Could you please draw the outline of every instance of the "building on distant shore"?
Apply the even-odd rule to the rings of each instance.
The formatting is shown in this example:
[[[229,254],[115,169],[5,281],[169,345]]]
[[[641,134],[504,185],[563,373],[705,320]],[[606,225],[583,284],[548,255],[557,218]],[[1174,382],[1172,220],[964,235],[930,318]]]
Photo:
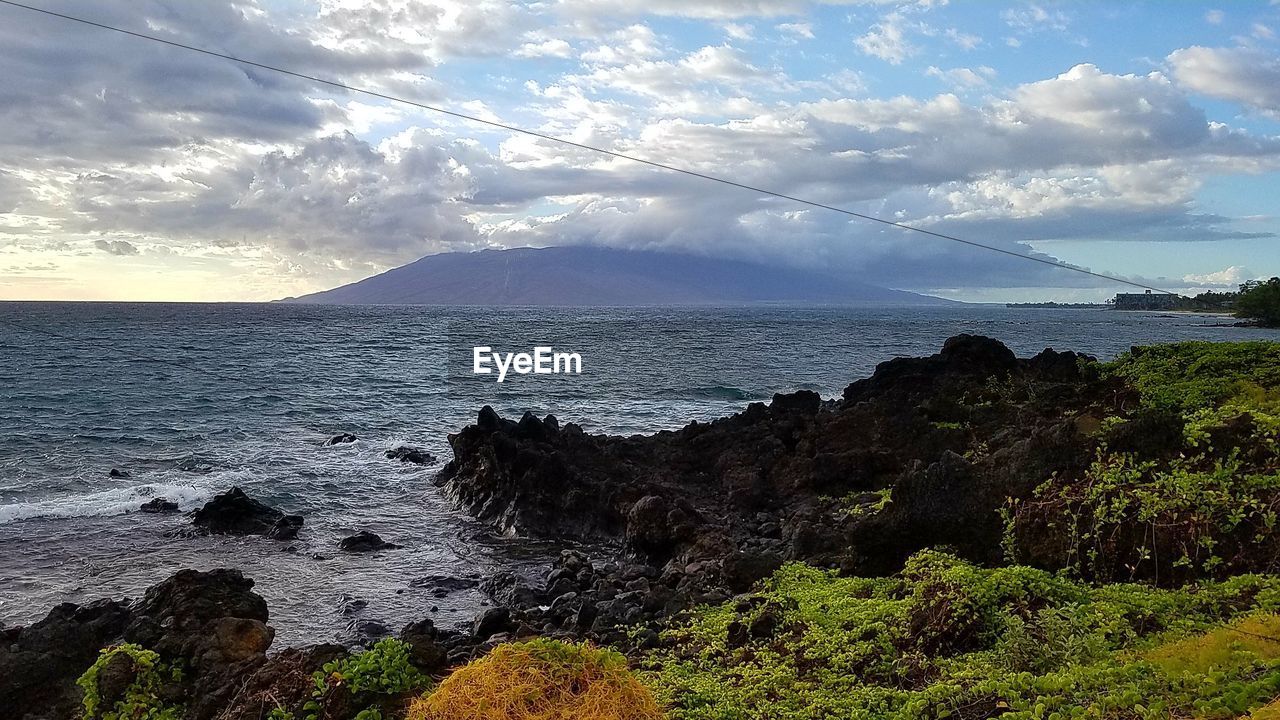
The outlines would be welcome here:
[[[1173,294],[1157,293],[1148,290],[1144,293],[1120,293],[1116,295],[1113,304],[1114,310],[1171,310],[1178,309],[1185,300],[1181,296]]]

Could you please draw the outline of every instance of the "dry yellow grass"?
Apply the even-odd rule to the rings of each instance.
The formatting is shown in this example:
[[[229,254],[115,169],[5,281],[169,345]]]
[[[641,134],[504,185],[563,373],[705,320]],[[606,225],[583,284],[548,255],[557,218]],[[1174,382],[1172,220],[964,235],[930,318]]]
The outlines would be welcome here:
[[[1244,719],[1246,720],[1280,720],[1280,698],[1263,707],[1255,710]]]
[[[541,639],[530,642],[500,645],[487,655],[460,668],[443,681],[434,692],[415,701],[406,720],[660,720],[664,715],[650,691],[630,673],[621,654],[588,646]]]
[[[1170,672],[1206,672],[1212,669],[1235,665],[1250,658],[1273,660],[1280,657],[1280,615],[1264,613],[1252,616],[1226,627],[1164,645],[1148,653],[1146,658]]]

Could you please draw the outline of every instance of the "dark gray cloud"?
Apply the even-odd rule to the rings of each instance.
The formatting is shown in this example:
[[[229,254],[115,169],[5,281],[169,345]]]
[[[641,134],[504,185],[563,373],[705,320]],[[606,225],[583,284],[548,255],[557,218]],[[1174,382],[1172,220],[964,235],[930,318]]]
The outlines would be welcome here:
[[[111,255],[122,256],[138,255],[139,251],[137,247],[127,241],[119,240],[98,239],[94,243],[94,247]]]
[[[320,127],[327,118],[311,98],[320,92],[309,82],[9,7],[0,7],[0,55],[6,67],[5,83],[0,84],[0,154],[24,158],[24,163],[46,162],[55,167],[77,167],[86,162],[145,162],[186,147],[220,141],[289,142]],[[279,66],[294,68],[359,84],[396,72],[415,72],[431,68],[431,61],[419,52],[395,43],[338,49],[322,47],[311,33],[276,23],[250,3],[108,0],[104,2],[53,0],[42,5],[53,10]]]
[[[126,231],[211,244],[222,247],[263,246],[314,265],[346,264],[369,271],[438,251],[483,246],[475,230],[464,214],[471,181],[454,155],[470,155],[470,146],[440,139],[432,146],[423,141],[394,152],[380,150],[346,132],[312,140],[293,150],[275,150],[262,155],[247,153],[203,172],[191,171],[183,178],[192,194],[174,193],[169,183],[146,178],[135,182],[103,174],[80,177],[74,185],[79,207],[87,219],[79,229],[85,232]]]

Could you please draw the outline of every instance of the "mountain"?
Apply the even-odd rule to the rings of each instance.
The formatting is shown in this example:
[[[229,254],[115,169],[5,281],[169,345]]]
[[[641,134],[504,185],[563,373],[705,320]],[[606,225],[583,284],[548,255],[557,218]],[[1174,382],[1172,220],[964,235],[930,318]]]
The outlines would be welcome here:
[[[574,246],[537,249],[528,248],[431,255],[409,264],[348,285],[283,301],[318,304],[408,304],[578,306],[699,304],[728,304],[765,302],[841,304],[942,305],[951,301],[904,291],[887,289],[817,272],[672,253]]]

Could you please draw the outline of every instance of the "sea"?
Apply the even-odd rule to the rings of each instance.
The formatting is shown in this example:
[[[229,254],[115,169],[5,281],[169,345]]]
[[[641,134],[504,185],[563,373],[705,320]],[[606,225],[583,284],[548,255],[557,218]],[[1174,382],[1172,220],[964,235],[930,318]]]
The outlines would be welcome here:
[[[808,388],[830,398],[889,358],[933,354],[949,336],[966,332],[998,338],[1024,357],[1049,347],[1111,358],[1135,345],[1185,340],[1280,339],[1280,331],[1233,327],[1230,318],[1201,315],[968,305],[921,307],[448,308],[419,306],[328,306],[267,304],[0,303],[0,625],[34,622],[59,603],[136,597],[181,568],[239,567],[269,603],[277,647],[325,641],[352,641],[356,621],[373,621],[394,629],[426,616],[445,627],[466,624],[487,602],[476,588],[437,597],[425,587],[432,576],[475,577],[503,570],[535,574],[564,544],[499,536],[455,508],[431,481],[450,454],[448,436],[471,422],[486,403],[505,416],[549,413],[599,434],[651,433],[724,416],[778,393]],[[191,536],[187,516],[139,514],[140,503],[164,496],[189,511],[235,485],[268,504],[306,517],[299,540],[286,544],[259,537]],[[581,374],[508,374],[504,382],[472,371],[476,346],[518,354],[542,345],[582,356]],[[341,553],[338,540],[363,529],[404,547],[371,555]],[[387,459],[383,452],[403,444],[423,448],[441,459],[424,468]],[[339,433],[355,433],[355,443],[325,447],[325,440]],[[130,476],[110,478],[113,467]]]

